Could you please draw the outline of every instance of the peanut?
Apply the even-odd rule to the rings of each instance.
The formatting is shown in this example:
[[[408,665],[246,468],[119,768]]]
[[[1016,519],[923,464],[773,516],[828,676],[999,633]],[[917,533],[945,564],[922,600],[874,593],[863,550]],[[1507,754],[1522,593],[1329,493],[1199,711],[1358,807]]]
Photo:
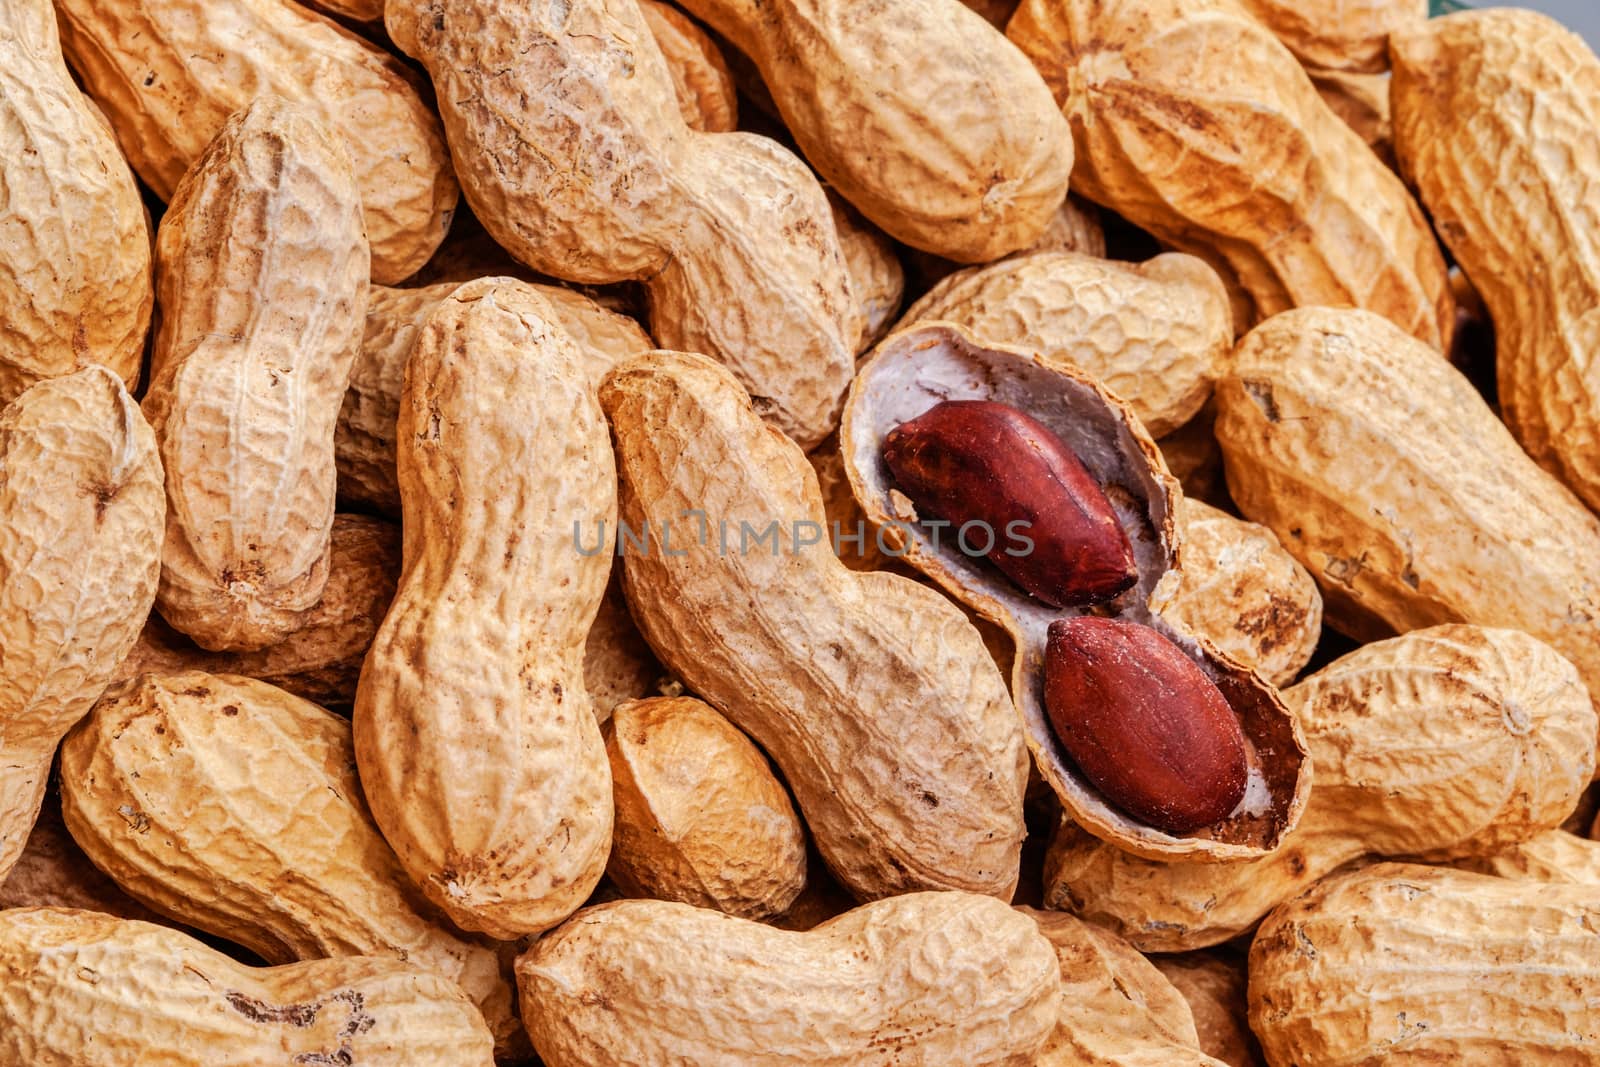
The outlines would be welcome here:
[[[420,97],[414,76],[395,57],[289,0],[183,0],[61,0],[57,5],[66,55],[92,97],[105,111],[131,166],[164,201],[172,199],[181,180],[232,115],[263,94],[286,98],[313,113],[343,143],[355,167],[366,231],[372,246],[372,278],[389,285],[414,274],[444,238],[459,194],[438,119]]]
[[[157,1063],[174,1067],[272,1067],[322,1063],[388,1067],[490,1067],[493,1041],[479,1013],[457,986],[443,978],[392,960],[357,957],[261,969],[246,967],[175,930],[90,912],[53,908],[25,908],[0,913],[0,1062],[38,1067],[143,1067]]]
[[[1227,292],[1214,271],[1194,257],[1169,253],[1136,267],[1067,252],[1055,252],[1016,258],[988,267],[963,271],[943,279],[906,312],[900,327],[933,320],[955,322],[986,343],[1018,346],[1044,356],[1049,363],[1074,367],[1092,377],[1129,403],[1151,434],[1159,436],[1181,427],[1199,411],[1231,354],[1234,337]]]
[[[1229,489],[1245,516],[1270,528],[1322,587],[1327,619],[1335,628],[1365,640],[1440,623],[1463,622],[1521,629],[1550,643],[1576,666],[1593,693],[1600,693],[1600,577],[1585,561],[1600,559],[1600,523],[1572,494],[1528,459],[1464,376],[1379,317],[1356,311],[1303,309],[1269,320],[1242,342],[1230,372],[1218,383],[1216,433],[1224,451]]]
[[[234,674],[259,679],[325,707],[348,708],[353,702],[362,662],[395,593],[400,567],[400,530],[394,524],[364,516],[337,514],[331,529],[328,579],[321,600],[303,619],[303,624],[283,641],[255,652],[209,652],[199,648],[154,615],[147,621],[136,645],[116,671],[113,684],[150,672],[204,671],[214,674]]]
[[[1306,67],[1330,71],[1375,74],[1388,70],[1387,46],[1392,34],[1403,33],[1425,23],[1429,14],[1428,0],[1325,0],[1312,6],[1294,0],[1240,0],[1249,13],[1268,27]]]
[[[1151,961],[1184,998],[1190,1006],[1201,1050],[1231,1067],[1263,1067],[1259,1045],[1248,1026],[1247,973],[1244,958],[1237,960],[1202,952],[1157,956]]]
[[[855,573],[840,564],[825,542],[822,504],[814,475],[798,447],[762,425],[750,401],[732,377],[701,356],[655,352],[617,367],[601,387],[601,401],[611,421],[621,479],[621,516],[635,540],[624,539],[624,584],[636,621],[663,664],[762,746],[784,774],[826,863],[853,894],[868,899],[925,888],[955,888],[1010,897],[1018,876],[1027,751],[1004,685],[974,628],[940,594],[894,575]]]
[[[1529,881],[1573,883],[1600,887],[1600,841],[1587,839],[1561,829],[1553,829],[1488,856],[1471,857],[1455,864],[1459,867],[1505,878]]]
[[[0,253],[0,306],[5,308],[5,328],[0,333],[0,406],[8,403],[35,381],[72,372],[94,362],[109,367],[131,388],[137,383],[152,307],[149,222],[132,175],[104,122],[77,89],[63,60],[53,5],[47,0],[2,0],[0,10],[0,187],[4,192],[6,222]]]
[[[1417,1064],[1515,1064],[1524,1067],[1593,1063],[1600,1018],[1600,957],[1594,950],[1595,930],[1600,921],[1600,890],[1593,886],[1534,885],[1446,869],[1386,863],[1330,879],[1272,914],[1250,948],[1251,1022],[1272,1067],[1311,1063],[1395,1067]]]
[[[128,894],[166,916],[244,946],[272,964],[340,956],[389,956],[453,979],[474,999],[502,1044],[518,1032],[510,983],[502,976],[495,947],[465,940],[432,921],[410,902],[410,884],[363,803],[348,722],[268,684],[235,676],[191,672],[145,676],[107,695],[61,747],[62,807],[66,825],[90,859]]]
[[[1590,314],[1600,298],[1600,270],[1591,261],[1600,247],[1600,189],[1593,185],[1594,168],[1600,167],[1600,61],[1578,36],[1536,12],[1508,9],[1461,14],[1404,31],[1393,38],[1395,134],[1402,169],[1419,190],[1444,240],[1487,303],[1496,328],[1498,393],[1504,419],[1528,455],[1571,487],[1592,508],[1600,508],[1600,364],[1594,360],[1600,337]]]
[[[491,235],[520,261],[550,276],[588,283],[642,280],[650,296],[650,333],[664,347],[705,353],[728,364],[777,427],[809,447],[831,432],[850,376],[860,325],[825,195],[812,174],[777,143],[747,134],[696,134],[677,112],[668,68],[633,0],[573,0],[554,5],[503,4],[494,0],[396,0],[387,8],[386,23],[395,43],[431,72],[466,197]]]
[[[1394,134],[1390,96],[1391,78],[1386,74],[1366,74],[1308,68],[1307,72],[1324,104],[1362,138],[1385,165],[1395,169]]]
[[[340,500],[398,517],[401,507],[396,469],[396,428],[406,364],[425,321],[462,283],[446,282],[405,290],[373,285],[369,294],[364,337],[350,373],[350,386],[343,399],[334,438]],[[607,310],[580,293],[557,286],[534,284],[533,288],[548,302],[556,321],[576,342],[595,385],[615,362],[652,349],[653,343],[631,319]]]
[[[1184,497],[1178,509],[1182,540],[1182,577],[1176,592],[1163,613],[1190,632],[1206,637],[1226,655],[1260,672],[1273,685],[1291,684],[1314,654],[1321,634],[1322,599],[1310,574],[1288,553],[1270,529],[1232,517],[1200,501]]]
[[[754,60],[791,134],[824,179],[877,226],[904,244],[965,263],[987,262],[1034,242],[1064,198],[1072,165],[1072,139],[1046,88],[1018,50],[957,0],[903,0],[901,4],[840,9],[818,0],[799,0],[776,8],[751,0],[686,0],[685,6]],[[929,131],[937,129],[940,150],[928,151]]]
[[[167,475],[168,520],[157,606],[168,623],[208,650],[255,651],[282,640],[304,623],[324,591],[335,499],[334,427],[360,337],[369,261],[355,181],[342,145],[308,109],[265,96],[229,121],[178,187],[158,233],[157,284],[162,313],[144,411],[156,433]]]
[[[864,351],[882,337],[892,325],[905,293],[906,282],[904,270],[890,241],[863,219],[847,202],[830,190],[828,198],[850,281],[852,296],[861,311],[862,331],[857,347],[857,352]]]
[[[635,625],[622,588],[620,568],[615,568],[586,639],[584,661],[585,687],[593,704],[596,716],[602,724],[609,719],[619,704],[644,697],[654,690],[665,673]]]
[[[154,436],[116,374],[98,365],[32,385],[0,413],[0,879],[14,867],[40,809],[56,748],[64,734],[90,709],[133,644],[153,602],[158,581],[163,510],[162,471]]]
[[[1365,856],[1434,855],[1444,857],[1489,855],[1559,825],[1588,784],[1595,765],[1594,709],[1572,666],[1541,642],[1516,632],[1448,625],[1365,646],[1284,692],[1312,749],[1316,783],[1300,826],[1273,855],[1247,862],[1207,865],[1152,863],[1117,851],[1070,827],[1062,829],[1047,860],[1045,902],[1110,928],[1144,951],[1179,951],[1215,945],[1248,930],[1272,909],[1344,864]]]
[[[902,557],[975,612],[1005,628],[1015,645],[1011,687],[1039,772],[1077,824],[1123,849],[1152,858],[1208,861],[1251,858],[1269,852],[1298,819],[1309,783],[1302,739],[1277,694],[1250,670],[1221,656],[1208,643],[1180,631],[1160,615],[1180,581],[1175,485],[1160,460],[1156,445],[1127,406],[1079,371],[1005,346],[983,345],[955,324],[931,323],[896,332],[879,345],[853,385],[840,435],[844,465],[861,509]],[[1174,834],[1120,809],[1072,762],[1051,729],[1045,706],[1047,639],[1050,625],[1069,612],[1049,607],[995,574],[977,557],[992,547],[976,535],[970,543],[924,521],[905,494],[896,489],[882,460],[883,441],[896,428],[947,401],[996,401],[1019,409],[1044,426],[1080,459],[1108,500],[1133,552],[1139,583],[1098,609],[1155,628],[1219,688],[1246,739],[1248,777],[1245,801],[1229,818],[1191,833]],[[1115,683],[1136,687],[1135,669]]]
[[[361,780],[375,819],[413,881],[456,925],[506,940],[553,927],[583,903],[603,873],[612,833],[611,782],[602,741],[583,683],[583,642],[604,594],[616,513],[612,452],[581,356],[545,298],[522,282],[489,278],[457,289],[424,324],[408,364],[397,433],[405,539],[400,589],[368,655],[357,693],[353,725]],[[593,554],[580,554],[573,526],[600,539]]]
[[[1454,323],[1446,267],[1422,213],[1400,181],[1323,102],[1292,54],[1233,0],[1152,0],[1137,4],[1107,5],[1094,0],[1025,0],[1006,30],[1038,66],[1068,116],[1078,148],[1073,190],[1113,210],[1175,248],[1204,258],[1245,298],[1234,312],[1237,329],[1299,305],[1359,306],[1382,314],[1436,349],[1447,349]]]
[[[730,132],[738,128],[737,92],[725,60],[711,37],[685,14],[663,0],[638,0],[639,10],[672,75],[676,99],[684,122],[692,129],[701,132]]]
[[[1058,1018],[1062,979],[1055,954],[1033,921],[988,897],[948,892],[911,894],[868,904],[806,933],[786,932],[685,904],[627,900],[590,909],[539,942],[516,964],[524,1017],[546,1067],[587,1067],[600,1063],[695,1064],[699,1067],[773,1067],[803,1063],[824,1067],[923,1067],[957,1063],[970,1067],[1022,1067],[1032,1065]]]
[[[804,832],[788,795],[759,750],[715,710],[695,699],[678,697],[628,702],[615,709],[607,740],[616,802],[616,832],[607,874],[626,895],[678,901],[749,919],[765,919],[788,910],[806,882],[806,848]]]

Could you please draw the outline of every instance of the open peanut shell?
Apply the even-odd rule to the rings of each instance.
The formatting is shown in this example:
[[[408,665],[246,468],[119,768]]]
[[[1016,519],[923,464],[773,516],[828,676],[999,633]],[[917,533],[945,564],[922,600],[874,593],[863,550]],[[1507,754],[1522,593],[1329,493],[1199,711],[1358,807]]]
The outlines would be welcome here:
[[[1088,377],[1069,369],[1048,366],[1021,349],[982,345],[960,327],[947,323],[923,323],[893,334],[880,343],[859,371],[850,393],[840,434],[842,458],[854,495],[885,544],[977,612],[1008,629],[1016,644],[1012,689],[1038,769],[1074,820],[1092,834],[1138,856],[1164,861],[1219,862],[1254,858],[1272,851],[1298,820],[1310,787],[1311,764],[1298,726],[1272,685],[1158,613],[1177,585],[1179,550],[1175,505],[1181,492],[1154,442],[1126,405]],[[881,457],[884,435],[945,400],[992,400],[1016,407],[1046,425],[1074,451],[1105,492],[1133,546],[1140,577],[1134,588],[1091,610],[1148,625],[1174,642],[1215,682],[1237,716],[1246,739],[1250,770],[1246,797],[1228,819],[1179,837],[1145,824],[1111,805],[1079,771],[1053,734],[1042,699],[1046,635],[1051,621],[1086,611],[1053,608],[1029,596],[981,556],[963,553],[947,527],[936,542],[932,528],[920,522],[911,501],[896,489]]]

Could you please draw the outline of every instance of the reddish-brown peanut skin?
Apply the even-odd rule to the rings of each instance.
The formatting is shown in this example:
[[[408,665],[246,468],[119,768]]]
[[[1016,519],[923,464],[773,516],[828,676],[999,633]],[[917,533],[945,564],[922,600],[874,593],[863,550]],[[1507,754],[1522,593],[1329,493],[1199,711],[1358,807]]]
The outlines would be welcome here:
[[[1215,684],[1169,640],[1148,627],[1121,619],[1082,617],[1058,620],[1050,626],[1045,662],[1045,703],[1053,729],[1081,770],[1111,801],[1146,822],[1173,834],[1186,833],[1225,819],[1244,797],[1248,771],[1244,737],[1234,714]]]
[[[899,488],[922,510],[951,523],[954,538],[970,523],[979,528],[972,538],[977,545],[992,544],[985,555],[1029,594],[1054,607],[1085,606],[1111,599],[1134,584],[1139,576],[1129,541],[1102,489],[1063,441],[1037,420],[1010,405],[989,401],[947,401],[896,428],[884,440],[883,457]]]

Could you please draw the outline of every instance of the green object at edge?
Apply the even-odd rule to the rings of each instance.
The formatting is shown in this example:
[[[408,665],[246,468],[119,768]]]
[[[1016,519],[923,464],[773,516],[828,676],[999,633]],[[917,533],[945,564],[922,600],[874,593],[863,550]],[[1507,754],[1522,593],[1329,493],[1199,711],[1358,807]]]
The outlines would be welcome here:
[[[1449,13],[1468,9],[1472,5],[1456,0],[1431,0],[1431,15],[1435,17]]]

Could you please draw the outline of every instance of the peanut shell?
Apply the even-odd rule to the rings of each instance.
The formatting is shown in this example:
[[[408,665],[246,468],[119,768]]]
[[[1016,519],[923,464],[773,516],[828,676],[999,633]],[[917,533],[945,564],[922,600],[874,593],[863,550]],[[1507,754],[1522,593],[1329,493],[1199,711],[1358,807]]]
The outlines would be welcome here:
[[[1288,0],[1240,0],[1249,13],[1269,28],[1306,67],[1340,72],[1380,73],[1388,69],[1388,43],[1391,35],[1410,30],[1425,23],[1429,16],[1429,0],[1321,0],[1314,4]]]
[[[1248,1027],[1247,970],[1244,959],[1225,958],[1208,953],[1155,956],[1150,960],[1184,998],[1191,1009],[1200,1046],[1207,1054],[1231,1067],[1263,1067],[1259,1045]]]
[[[1600,841],[1587,839],[1561,829],[1553,829],[1491,855],[1472,857],[1457,863],[1458,867],[1504,878],[1528,881],[1582,884],[1600,888]]]
[[[98,912],[123,918],[163,924],[164,919],[122,891],[112,879],[97,869],[72,839],[63,822],[58,798],[47,797],[22,853],[9,875],[0,881],[0,910],[33,907],[60,907]]]
[[[1128,406],[1078,370],[1009,347],[982,344],[956,325],[932,323],[896,332],[879,345],[853,385],[840,436],[844,465],[866,519],[899,540],[903,558],[972,609],[1008,630],[1017,647],[1011,687],[1038,769],[1074,819],[1090,832],[1136,854],[1165,860],[1213,861],[1248,858],[1270,851],[1297,820],[1309,785],[1302,739],[1275,691],[1252,672],[1220,654],[1206,641],[1184,633],[1161,615],[1178,582],[1177,489],[1151,439]],[[1022,592],[976,557],[960,551],[958,535],[926,525],[891,481],[882,458],[882,440],[897,426],[945,400],[991,400],[1016,407],[1044,424],[1076,454],[1104,489],[1134,549],[1139,584],[1103,607],[1151,627],[1176,643],[1220,689],[1238,718],[1251,752],[1248,790],[1239,810],[1221,823],[1180,837],[1158,830],[1113,807],[1073,765],[1049,727],[1043,703],[1043,660],[1049,624],[1071,611],[1051,608]]]
[[[1391,79],[1388,74],[1365,74],[1307,68],[1307,72],[1323,101],[1329,109],[1355,131],[1384,163],[1392,168],[1396,167],[1390,94]]]
[[[662,0],[638,0],[639,9],[670,70],[681,115],[691,129],[701,132],[729,132],[738,128],[737,91],[725,60],[711,37],[683,12]]]
[[[901,307],[906,285],[905,273],[893,245],[886,236],[867,222],[841,197],[829,189],[828,198],[850,281],[852,296],[861,311],[862,331],[857,347],[858,352],[865,351],[888,331]]]

